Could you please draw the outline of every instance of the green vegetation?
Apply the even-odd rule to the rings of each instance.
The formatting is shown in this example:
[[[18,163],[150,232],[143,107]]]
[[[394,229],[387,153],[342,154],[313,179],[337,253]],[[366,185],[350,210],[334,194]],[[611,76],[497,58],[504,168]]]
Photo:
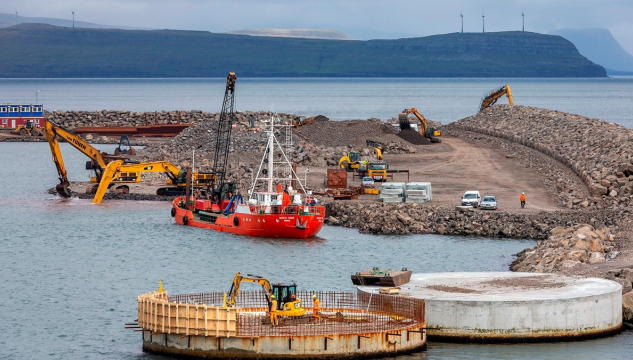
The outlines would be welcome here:
[[[206,32],[161,30],[147,31],[104,29],[65,28],[39,24],[23,24],[0,29],[0,77],[26,78],[95,77],[220,77],[233,70],[240,76],[257,77],[556,77],[606,77],[605,69],[584,58],[569,41],[557,36],[518,32],[450,34],[395,40],[345,41],[218,34]]]

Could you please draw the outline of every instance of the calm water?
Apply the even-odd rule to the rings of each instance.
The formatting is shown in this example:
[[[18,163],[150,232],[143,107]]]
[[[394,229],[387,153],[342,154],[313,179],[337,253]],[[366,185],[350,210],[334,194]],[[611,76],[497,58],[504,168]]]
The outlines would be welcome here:
[[[529,241],[431,236],[363,236],[354,230],[325,227],[317,239],[306,241],[274,240],[247,238],[176,226],[169,215],[169,203],[108,201],[97,207],[86,200],[62,200],[46,194],[44,190],[57,184],[56,172],[46,143],[0,143],[0,163],[7,171],[0,178],[0,216],[5,220],[0,235],[0,318],[5,329],[0,341],[0,358],[15,359],[47,358],[60,359],[108,358],[117,359],[159,359],[141,352],[140,335],[123,330],[123,324],[136,318],[136,295],[154,290],[161,279],[172,294],[228,289],[236,270],[265,275],[271,279],[294,280],[304,289],[353,290],[348,274],[372,266],[399,268],[405,266],[417,272],[507,270],[513,254],[535,243]],[[475,113],[482,93],[508,81],[518,103],[557,109],[607,119],[627,125],[633,109],[633,79],[571,80],[521,80],[277,79],[239,79],[238,108],[246,110],[268,109],[273,101],[275,111],[326,115],[334,119],[393,117],[405,107],[420,107],[428,117],[448,122]],[[129,110],[196,109],[219,111],[224,79],[176,80],[0,80],[0,102],[34,102],[35,89],[47,109],[125,109]],[[431,343],[427,352],[397,359],[630,359],[633,352],[633,332],[627,332],[615,337],[585,342],[530,345],[463,345]],[[71,180],[87,180],[83,155],[61,144]],[[112,151],[115,145],[101,145],[100,150]]]
[[[342,79],[338,78],[318,79],[272,79],[238,78],[235,106],[242,110],[268,110],[272,107],[275,111],[311,115],[322,114],[334,119],[365,119],[371,117],[386,119],[394,117],[405,108],[416,107],[428,118],[446,123],[472,115],[477,112],[482,95],[503,84],[510,84],[516,104],[535,106],[585,115],[615,122],[633,128],[633,77],[597,79]],[[105,109],[138,111],[181,110],[198,109],[215,112],[220,110],[226,80],[219,79],[38,79],[32,80],[0,79],[0,102],[34,102],[39,89],[39,99],[48,110],[100,110]],[[504,97],[499,103],[508,103]]]

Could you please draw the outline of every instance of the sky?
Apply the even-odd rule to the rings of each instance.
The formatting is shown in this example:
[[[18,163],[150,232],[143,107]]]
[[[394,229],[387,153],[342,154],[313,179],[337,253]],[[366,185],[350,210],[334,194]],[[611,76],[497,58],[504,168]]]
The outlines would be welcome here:
[[[391,38],[440,34],[460,31],[460,11],[464,16],[464,31],[469,32],[480,32],[482,28],[482,10],[485,16],[486,31],[521,30],[521,12],[524,10],[526,31],[546,33],[563,28],[607,28],[628,52],[633,54],[633,0],[443,0],[439,1],[415,0],[190,0],[169,1],[165,0],[0,0],[0,13],[14,13],[16,9],[22,16],[62,18],[71,18],[71,9],[75,11],[75,19],[100,24],[162,29],[201,30],[216,32],[245,29],[266,28],[290,29],[295,28],[337,29],[356,39]]]

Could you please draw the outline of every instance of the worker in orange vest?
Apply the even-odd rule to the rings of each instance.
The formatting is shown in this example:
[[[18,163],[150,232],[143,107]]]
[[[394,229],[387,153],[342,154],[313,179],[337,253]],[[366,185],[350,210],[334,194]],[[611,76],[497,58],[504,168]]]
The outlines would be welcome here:
[[[520,196],[520,200],[521,208],[524,208],[525,204],[526,198],[524,193],[523,192]]]
[[[271,295],[271,300],[270,317],[271,325],[278,325],[277,310],[277,302],[274,295]]]
[[[321,318],[320,317],[319,314],[320,308],[321,310],[320,303],[320,302],[316,295],[314,295],[312,296],[313,300],[313,316],[317,319]]]

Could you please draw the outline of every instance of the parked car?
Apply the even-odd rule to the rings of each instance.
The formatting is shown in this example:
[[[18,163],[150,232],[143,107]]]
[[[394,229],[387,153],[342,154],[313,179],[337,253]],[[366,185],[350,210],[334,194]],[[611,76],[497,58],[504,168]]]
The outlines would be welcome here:
[[[363,177],[361,183],[362,186],[373,186],[375,183],[372,177]]]
[[[479,192],[480,191],[466,191],[462,198],[461,203],[462,206],[469,206],[478,207],[481,201],[481,196]]]
[[[481,209],[485,209],[496,210],[497,208],[497,201],[495,196],[484,196],[481,202],[480,203],[480,207]]]

